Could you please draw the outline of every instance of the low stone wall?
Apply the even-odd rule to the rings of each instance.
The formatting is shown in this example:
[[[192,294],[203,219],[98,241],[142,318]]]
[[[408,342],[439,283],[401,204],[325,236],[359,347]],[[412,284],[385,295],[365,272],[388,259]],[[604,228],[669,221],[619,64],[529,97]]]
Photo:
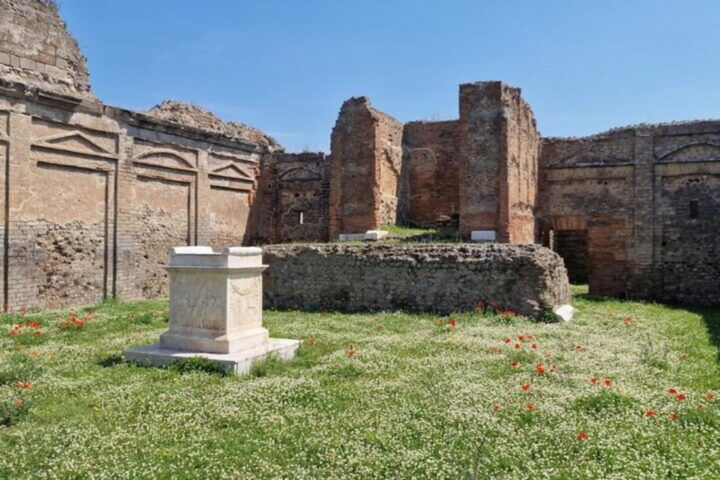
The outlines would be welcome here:
[[[356,311],[405,309],[403,310],[448,312],[472,310],[479,301],[494,302],[502,308],[533,317],[571,301],[570,287],[562,259],[549,249],[535,245],[488,244],[484,245],[431,245],[427,246],[351,245],[324,244],[320,245],[274,245],[264,247],[264,262],[270,266],[264,273],[264,307],[269,308],[293,308]]]

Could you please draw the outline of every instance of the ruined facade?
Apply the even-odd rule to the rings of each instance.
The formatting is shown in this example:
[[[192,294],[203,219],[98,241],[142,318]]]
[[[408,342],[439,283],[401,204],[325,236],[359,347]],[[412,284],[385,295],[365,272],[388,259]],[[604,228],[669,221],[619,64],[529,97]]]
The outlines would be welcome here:
[[[108,297],[131,299],[165,295],[167,287],[165,265],[169,246],[201,244],[221,246],[246,242],[262,157],[280,148],[272,139],[249,127],[224,123],[200,108],[175,102],[165,103],[144,114],[104,105],[91,93],[85,61],[51,2],[0,0],[0,235],[1,279],[0,303],[16,306],[73,305],[96,302]]]
[[[339,233],[359,233],[397,223],[420,226],[455,225],[464,241],[474,236],[503,243],[548,245],[562,255],[572,280],[589,283],[592,294],[638,297],[697,304],[720,304],[719,236],[720,232],[720,120],[622,128],[586,138],[541,138],[532,111],[518,89],[501,82],[473,82],[459,87],[459,119],[402,123],[374,107],[366,97],[354,97],[343,103],[331,136],[331,153],[287,153],[272,138],[246,124],[226,123],[197,106],[166,101],[143,114],[105,105],[93,94],[84,57],[51,3],[43,0],[0,0],[0,252],[1,302],[13,306],[51,305],[92,303],[108,297],[131,299],[166,295],[165,261],[170,246],[322,242],[337,239]]]
[[[397,217],[400,221],[421,226],[437,225],[443,217],[457,216],[460,236],[467,241],[472,231],[490,232],[497,241],[511,243],[541,243],[558,251],[564,258],[572,280],[589,283],[591,294],[639,298],[705,305],[720,305],[720,242],[715,241],[720,233],[720,121],[702,121],[628,127],[584,138],[540,138],[531,108],[521,97],[520,90],[499,82],[479,82],[460,86],[459,121],[405,123],[403,130],[403,157],[399,167],[401,188],[388,193],[399,193]],[[361,137],[362,123],[346,124],[344,107],[333,133],[333,145]],[[348,212],[356,216],[345,224],[345,233],[383,227],[380,221],[361,212]],[[370,193],[370,187],[383,188],[383,184],[362,185],[369,206],[384,194]],[[360,159],[358,151],[351,148],[352,164],[368,164],[367,154]],[[384,155],[376,152],[375,165],[385,162]],[[367,131],[378,128],[370,122]],[[340,189],[331,181],[330,190]],[[342,162],[349,162],[345,151]],[[371,108],[365,99],[364,109]]]
[[[585,251],[586,257],[585,273],[593,292],[609,295],[660,299],[666,301],[696,304],[720,304],[720,213],[720,121],[699,121],[657,125],[644,125],[619,129],[590,137],[575,139],[544,139],[542,151],[542,178],[540,184],[542,200],[540,237],[546,242],[555,244],[561,254],[567,257],[578,256],[574,251]],[[583,268],[574,261],[573,266]]]

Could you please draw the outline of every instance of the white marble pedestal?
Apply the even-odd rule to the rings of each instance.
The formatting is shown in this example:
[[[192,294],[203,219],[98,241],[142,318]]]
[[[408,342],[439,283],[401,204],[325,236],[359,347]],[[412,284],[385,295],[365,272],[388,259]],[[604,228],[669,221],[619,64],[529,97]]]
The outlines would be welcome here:
[[[216,361],[227,368],[241,374],[248,372],[253,364],[273,354],[286,361],[293,358],[300,344],[300,340],[280,339],[270,339],[267,331],[262,325],[262,271],[268,266],[262,265],[262,249],[255,247],[227,247],[220,253],[214,253],[210,247],[176,247],[171,250],[171,261],[168,268],[170,279],[170,310],[168,331],[162,334],[158,344],[135,348],[124,352],[125,360],[146,365],[161,366],[179,359],[195,356],[200,356]]]

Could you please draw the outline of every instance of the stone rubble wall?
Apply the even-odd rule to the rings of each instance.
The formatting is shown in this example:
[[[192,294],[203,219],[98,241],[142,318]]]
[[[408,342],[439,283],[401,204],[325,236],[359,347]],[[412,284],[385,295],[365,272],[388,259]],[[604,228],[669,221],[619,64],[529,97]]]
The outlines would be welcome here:
[[[403,310],[449,312],[473,310],[479,301],[494,302],[503,308],[525,315],[538,317],[542,312],[572,301],[567,275],[561,258],[549,249],[536,245],[489,244],[485,245],[377,246],[353,246],[336,244],[312,245],[274,245],[264,247],[264,263],[270,265],[264,274],[264,308],[285,308],[360,311]]]

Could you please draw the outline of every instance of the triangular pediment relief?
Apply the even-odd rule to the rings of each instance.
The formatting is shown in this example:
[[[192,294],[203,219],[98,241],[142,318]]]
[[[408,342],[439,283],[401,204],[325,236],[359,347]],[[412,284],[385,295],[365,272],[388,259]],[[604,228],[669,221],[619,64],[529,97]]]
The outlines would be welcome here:
[[[98,143],[91,137],[80,131],[76,131],[66,132],[39,139],[35,143],[43,147],[56,148],[76,152],[107,155],[111,155],[115,154]]]
[[[708,161],[720,161],[720,144],[709,142],[688,144],[672,150],[659,156],[658,159],[662,162],[685,162]]]
[[[142,152],[136,155],[133,159],[135,163],[178,169],[191,170],[195,170],[195,165],[173,150],[169,149],[155,149]]]
[[[228,178],[246,180],[253,181],[254,179],[251,173],[250,173],[231,162],[212,171],[211,175],[219,176]]]
[[[632,159],[628,159],[604,156],[592,153],[580,153],[565,158],[547,165],[547,167],[554,168],[587,167],[591,167],[612,166],[632,163]]]
[[[283,181],[302,181],[321,180],[321,176],[320,173],[309,168],[305,167],[299,167],[287,171],[282,174],[278,177],[278,180]]]

